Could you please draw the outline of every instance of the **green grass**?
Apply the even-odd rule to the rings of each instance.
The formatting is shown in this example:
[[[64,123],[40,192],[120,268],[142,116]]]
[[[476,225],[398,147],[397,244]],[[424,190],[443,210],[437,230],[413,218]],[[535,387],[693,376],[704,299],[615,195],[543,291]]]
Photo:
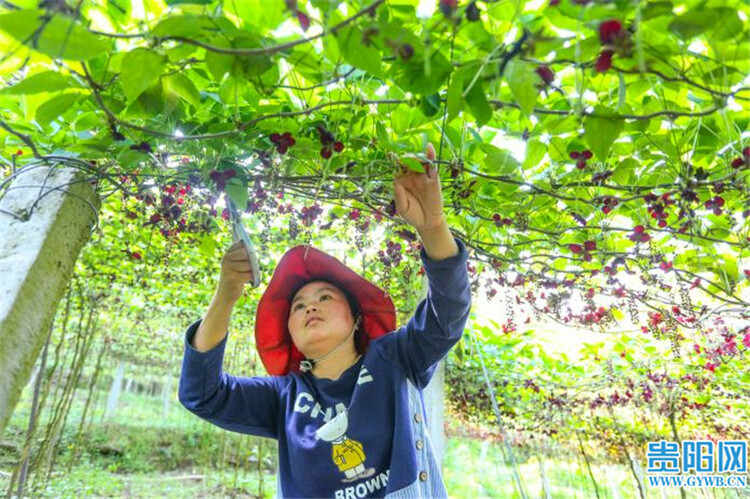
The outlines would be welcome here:
[[[41,476],[32,475],[26,491],[34,497],[83,497],[87,496],[130,497],[274,497],[276,492],[275,463],[275,442],[224,431],[199,419],[184,409],[175,398],[165,415],[161,398],[133,393],[122,393],[116,413],[104,419],[104,407],[95,408],[91,425],[87,427],[77,449],[76,434],[83,408],[83,400],[74,401],[63,433],[55,466],[47,483],[42,488]],[[0,495],[7,491],[10,480],[8,476],[16,468],[20,455],[18,451],[23,445],[30,408],[25,392],[1,438],[4,444],[0,449]],[[52,410],[49,406],[43,415],[39,429],[43,430]],[[262,490],[258,462],[258,453],[263,461]],[[99,393],[99,400],[102,407],[106,400],[106,393]],[[37,431],[36,438],[41,438],[43,432]]]
[[[487,497],[509,499],[521,498],[511,467],[505,464],[500,442],[463,438],[448,438],[443,473],[445,483],[451,497],[461,498]],[[582,462],[569,460],[564,456],[554,459],[544,459],[543,463],[551,498],[580,499],[597,498],[597,493]],[[599,499],[640,499],[636,483],[629,468],[625,465],[592,463],[592,469],[597,485]],[[526,459],[522,456],[516,456],[520,479],[528,498],[545,498],[538,455]],[[707,489],[709,496],[701,490],[686,489],[688,499],[731,499],[750,498],[750,488],[744,489]],[[676,488],[652,488],[647,486],[646,493],[648,499],[680,499],[680,491]]]
[[[269,497],[274,497],[276,492],[275,462],[276,442],[227,432],[202,421],[188,412],[175,400],[164,415],[161,397],[123,393],[116,413],[105,420],[102,407],[95,408],[93,419],[76,450],[75,435],[82,411],[82,401],[74,402],[63,436],[55,467],[46,485],[34,474],[26,493],[34,497]],[[457,437],[447,439],[443,476],[451,497],[463,498],[467,497],[520,498],[511,469],[505,463],[499,442]],[[578,499],[596,498],[596,491],[576,454],[543,461],[551,498]],[[640,499],[629,469],[624,465],[592,463],[600,499]],[[25,393],[1,439],[7,446],[0,447],[0,472],[12,473],[19,459],[17,450],[23,443],[29,411]],[[529,498],[544,498],[539,456],[525,457],[516,450],[520,480]],[[748,491],[713,489],[706,496],[700,491],[688,491],[688,499],[716,499],[750,497]],[[680,497],[679,489],[648,489],[647,499],[675,499]],[[0,495],[7,491],[10,478],[0,473]],[[263,461],[262,476],[258,469],[258,454]],[[101,393],[98,399],[103,406],[107,394]]]
[[[71,472],[59,472],[54,474],[44,489],[36,488],[31,491],[32,497],[49,498],[67,497],[71,498],[86,497],[212,497],[220,498],[261,497],[258,493],[260,487],[257,473],[239,471],[235,481],[233,472],[222,472],[218,470],[192,470],[188,469],[154,473],[135,473],[121,474],[101,469],[98,464],[82,463],[73,468]],[[263,498],[275,497],[276,489],[275,478],[271,473],[264,477]],[[8,481],[0,482],[5,492]]]

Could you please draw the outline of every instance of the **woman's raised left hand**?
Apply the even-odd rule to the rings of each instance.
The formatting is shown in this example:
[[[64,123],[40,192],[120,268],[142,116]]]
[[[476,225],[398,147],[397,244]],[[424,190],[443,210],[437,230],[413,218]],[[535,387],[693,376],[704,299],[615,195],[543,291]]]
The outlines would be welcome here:
[[[406,222],[414,227],[419,231],[431,230],[440,226],[444,223],[443,203],[440,180],[437,165],[433,162],[436,158],[435,150],[431,143],[426,146],[426,158],[429,162],[425,164],[425,173],[419,173],[403,167],[401,175],[397,176],[394,182],[395,203],[397,212]]]

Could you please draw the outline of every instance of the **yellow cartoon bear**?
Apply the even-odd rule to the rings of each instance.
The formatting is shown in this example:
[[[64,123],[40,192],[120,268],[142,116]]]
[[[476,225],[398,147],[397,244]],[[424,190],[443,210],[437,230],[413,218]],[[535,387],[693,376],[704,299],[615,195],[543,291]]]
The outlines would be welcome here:
[[[366,457],[361,443],[351,439],[346,436],[346,432],[348,427],[348,416],[346,410],[344,410],[316,431],[316,438],[332,443],[332,458],[334,462],[347,479],[352,479],[365,473],[365,467],[364,465]]]

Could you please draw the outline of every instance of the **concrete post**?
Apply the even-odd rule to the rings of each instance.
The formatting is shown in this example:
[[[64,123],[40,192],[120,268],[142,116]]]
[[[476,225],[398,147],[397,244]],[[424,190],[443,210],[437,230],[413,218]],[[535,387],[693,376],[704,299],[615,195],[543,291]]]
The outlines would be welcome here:
[[[444,430],[445,396],[444,378],[445,366],[445,361],[441,360],[437,367],[433,376],[428,385],[423,391],[423,396],[427,420],[427,427],[429,431],[429,435],[438,465],[442,469],[445,452],[446,439]],[[422,276],[422,299],[426,298],[429,287],[427,276]]]
[[[47,336],[58,304],[67,288],[79,252],[89,239],[100,204],[98,196],[79,171],[66,168],[38,167],[34,166],[19,170],[0,200],[0,310],[0,428],[1,434],[26,384]]]
[[[446,439],[444,430],[445,412],[445,390],[444,383],[445,361],[441,360],[430,382],[423,393],[424,397],[428,428],[432,445],[438,465],[442,470],[445,453]]]
[[[168,418],[170,410],[170,401],[174,396],[172,392],[172,376],[170,372],[166,372],[164,379],[164,382],[162,386],[163,418]]]
[[[113,379],[109,393],[105,412],[104,419],[108,419],[115,413],[118,403],[124,376],[125,369],[125,365],[124,361],[120,360]]]

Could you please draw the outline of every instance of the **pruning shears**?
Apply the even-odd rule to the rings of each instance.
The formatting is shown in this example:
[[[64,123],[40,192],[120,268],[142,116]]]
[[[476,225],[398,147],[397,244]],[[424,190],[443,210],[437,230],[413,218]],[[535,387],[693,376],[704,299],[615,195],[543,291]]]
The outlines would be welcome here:
[[[247,232],[241,221],[241,218],[234,202],[227,196],[225,196],[232,221],[233,241],[242,241],[249,259],[251,265],[252,277],[253,277],[252,286],[257,288],[261,284],[259,263],[253,245]]]

